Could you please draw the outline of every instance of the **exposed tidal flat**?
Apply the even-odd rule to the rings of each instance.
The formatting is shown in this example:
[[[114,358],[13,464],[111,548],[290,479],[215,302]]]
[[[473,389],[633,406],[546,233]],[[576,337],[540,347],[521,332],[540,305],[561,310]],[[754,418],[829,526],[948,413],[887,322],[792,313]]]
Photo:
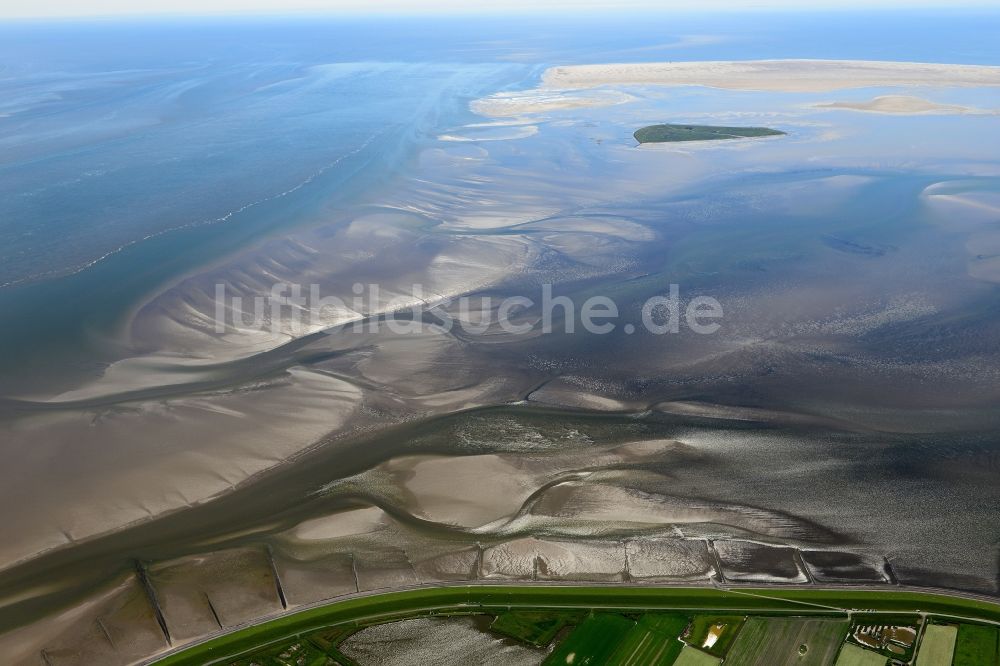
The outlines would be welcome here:
[[[344,594],[438,580],[532,580],[910,583],[997,593],[999,370],[996,306],[997,119],[958,113],[912,116],[836,114],[815,107],[856,77],[855,66],[811,74],[796,63],[799,79],[829,81],[824,87],[777,86],[774,63],[761,76],[766,84],[715,86],[716,69],[679,87],[626,77],[600,79],[601,93],[549,90],[538,98],[530,67],[444,73],[416,125],[362,137],[352,148],[367,167],[285,182],[230,222],[151,238],[58,284],[41,282],[10,299],[93,286],[78,310],[108,301],[99,326],[83,317],[56,358],[82,363],[98,347],[101,363],[21,380],[5,374],[2,437],[18,464],[7,466],[0,489],[6,538],[0,546],[0,646],[18,662],[38,663],[42,650],[84,663],[131,661],[267,613]],[[468,334],[428,322],[418,334],[352,328],[407,303],[424,314],[458,296],[537,296],[543,282],[577,301],[601,293],[619,303],[622,323],[640,324],[640,303],[678,283],[689,294],[715,296],[726,309],[717,335],[628,333]],[[215,327],[217,285],[250,303],[277,282],[316,285],[348,306],[317,310],[306,326],[286,308],[261,329],[231,318],[222,332]],[[866,62],[865,99],[909,88],[948,107],[990,107],[991,73],[932,77]],[[663,122],[774,127],[788,134],[780,141],[634,147],[634,128]],[[372,66],[331,74],[340,85],[377,86],[414,73]],[[97,289],[152,259],[149,247],[178,258],[176,265],[149,264],[116,300]],[[304,80],[261,83],[265,91],[328,89],[330,71],[308,71]],[[353,284],[380,284],[380,300],[353,307]],[[281,119],[301,98],[274,103]],[[530,324],[541,318],[535,305],[519,315]],[[44,311],[15,336],[46,322]]]

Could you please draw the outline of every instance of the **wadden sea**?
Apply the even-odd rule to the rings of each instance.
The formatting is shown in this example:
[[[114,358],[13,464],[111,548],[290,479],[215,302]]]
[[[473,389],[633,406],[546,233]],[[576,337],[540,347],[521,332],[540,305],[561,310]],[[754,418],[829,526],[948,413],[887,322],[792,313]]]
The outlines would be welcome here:
[[[0,654],[31,665],[55,654],[71,663],[134,663],[225,627],[344,594],[439,581],[488,580],[917,584],[998,593],[1000,294],[1000,74],[994,15],[897,14],[624,16],[451,19],[325,18],[0,24],[0,337]],[[723,313],[710,334],[688,325],[652,334],[642,307],[675,288],[684,303],[713,298]],[[542,326],[545,289],[578,305],[595,295],[609,298],[619,311],[609,332]],[[713,142],[637,144],[634,131],[656,124],[772,128],[783,134]],[[340,305],[277,301],[248,322],[235,306],[274,296],[276,285],[314,287]],[[518,333],[460,310],[461,296],[482,304],[518,297]],[[382,323],[400,308],[418,325],[401,331]]]

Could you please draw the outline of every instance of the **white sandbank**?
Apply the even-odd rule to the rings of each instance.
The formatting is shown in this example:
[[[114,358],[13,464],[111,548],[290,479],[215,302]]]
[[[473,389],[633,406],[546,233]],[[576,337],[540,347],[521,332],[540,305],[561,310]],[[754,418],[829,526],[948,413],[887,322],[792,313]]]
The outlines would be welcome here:
[[[822,92],[854,88],[912,86],[967,87],[1000,86],[1000,67],[992,66],[853,60],[760,60],[756,61],[720,61],[596,64],[551,67],[542,76],[543,89],[577,89],[608,85],[667,85],[674,86],[697,85],[727,89],[784,92]]]
[[[995,111],[959,105],[937,103],[920,97],[905,95],[883,95],[864,101],[841,101],[816,104],[813,108],[840,110],[847,110],[887,114],[916,115],[959,115],[972,114],[976,115],[995,114]]]

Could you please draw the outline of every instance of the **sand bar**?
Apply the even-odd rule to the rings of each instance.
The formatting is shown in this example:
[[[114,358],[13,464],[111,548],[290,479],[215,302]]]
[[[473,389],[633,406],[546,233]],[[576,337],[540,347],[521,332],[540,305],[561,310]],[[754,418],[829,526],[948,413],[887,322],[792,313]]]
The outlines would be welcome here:
[[[905,95],[884,95],[865,101],[845,101],[816,104],[815,108],[861,111],[865,112],[889,114],[918,115],[992,114],[997,112],[958,105],[938,103],[918,97]]]
[[[865,87],[926,86],[960,87],[1000,86],[1000,67],[990,66],[855,60],[760,60],[756,61],[720,61],[599,64],[551,67],[543,75],[543,87],[553,89],[577,89],[608,85],[698,85],[727,89],[784,92],[821,92]]]

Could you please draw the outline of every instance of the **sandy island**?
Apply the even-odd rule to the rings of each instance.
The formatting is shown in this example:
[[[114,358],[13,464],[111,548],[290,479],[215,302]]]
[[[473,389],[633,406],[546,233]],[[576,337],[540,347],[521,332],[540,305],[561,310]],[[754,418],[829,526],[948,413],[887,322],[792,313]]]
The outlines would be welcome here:
[[[635,98],[625,92],[599,87],[632,85],[699,86],[734,90],[803,93],[817,93],[856,88],[929,86],[934,87],[977,87],[1000,86],[1000,66],[848,60],[761,60],[753,61],[660,62],[577,65],[552,67],[544,71],[540,87],[523,91],[498,93],[472,102],[471,110],[484,116],[509,117],[566,109],[611,106],[631,101]],[[962,113],[987,114],[993,111],[935,103],[915,96],[884,95],[865,102],[833,102],[815,107],[897,114],[949,114]]]
[[[1000,67],[990,66],[874,61],[832,60],[761,60],[757,61],[716,61],[606,64],[559,66],[548,69],[543,75],[543,87],[553,89],[579,89],[611,84],[622,85],[699,85],[726,89],[783,92],[820,92],[867,87],[922,86],[965,87],[1000,86]]]

